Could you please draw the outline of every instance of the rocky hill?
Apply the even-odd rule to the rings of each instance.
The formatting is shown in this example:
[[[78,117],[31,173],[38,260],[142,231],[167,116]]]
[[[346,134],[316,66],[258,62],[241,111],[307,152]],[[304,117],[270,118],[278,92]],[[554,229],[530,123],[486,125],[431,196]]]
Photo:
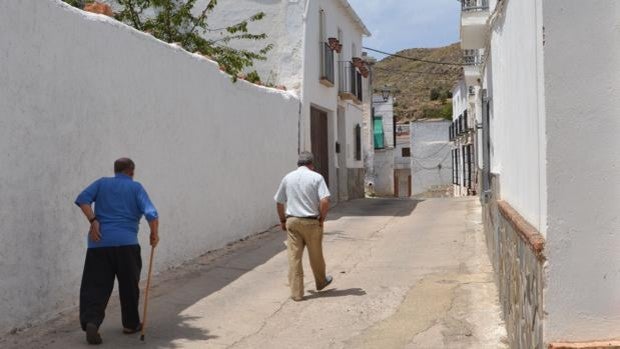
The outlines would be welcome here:
[[[421,118],[435,118],[440,117],[451,118],[452,107],[451,100],[451,91],[456,82],[462,77],[462,68],[458,66],[444,65],[413,61],[396,57],[388,57],[376,63],[374,67],[375,78],[374,83],[375,88],[380,88],[385,85],[401,90],[396,96],[395,116],[400,121],[410,121]],[[433,61],[448,62],[462,62],[462,52],[458,43],[456,43],[445,47],[435,48],[417,48],[404,50],[396,53],[403,56]]]

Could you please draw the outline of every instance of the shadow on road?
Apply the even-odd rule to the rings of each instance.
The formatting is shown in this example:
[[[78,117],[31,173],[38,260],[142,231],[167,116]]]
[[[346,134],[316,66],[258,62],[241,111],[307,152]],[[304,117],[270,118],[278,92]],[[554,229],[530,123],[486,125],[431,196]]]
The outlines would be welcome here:
[[[211,334],[209,330],[198,325],[201,317],[183,313],[189,308],[214,293],[224,288],[255,268],[263,264],[284,250],[286,235],[275,228],[268,232],[257,235],[220,250],[209,253],[188,262],[177,268],[163,272],[154,278],[155,284],[149,292],[148,321],[146,328],[146,347],[179,348],[187,346],[187,342],[202,341],[219,338]],[[3,349],[10,348],[93,348],[85,342],[84,334],[79,327],[77,308],[54,322],[40,328],[35,328],[4,338],[0,345]],[[114,294],[106,312],[106,318],[100,329],[106,347],[117,348],[132,348],[140,345],[139,334],[131,335],[123,335],[120,314],[118,297]],[[140,311],[142,316],[142,303],[144,294],[142,292]]]
[[[367,294],[366,291],[360,288],[352,288],[346,289],[341,290],[337,289],[331,289],[319,292],[315,291],[307,291],[311,294],[305,298],[308,300],[319,298],[343,297],[350,296],[363,296]]]
[[[425,200],[397,198],[366,198],[354,200],[338,205],[333,212],[328,216],[328,220],[337,220],[344,217],[384,216],[388,216],[403,217],[408,216],[413,212],[417,205],[417,204]]]

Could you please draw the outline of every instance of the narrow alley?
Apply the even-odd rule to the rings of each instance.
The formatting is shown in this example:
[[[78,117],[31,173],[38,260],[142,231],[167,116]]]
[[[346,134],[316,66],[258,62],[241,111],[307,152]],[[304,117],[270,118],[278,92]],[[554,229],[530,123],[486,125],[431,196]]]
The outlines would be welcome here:
[[[415,200],[381,199],[364,199],[342,204],[333,209],[325,228],[325,254],[329,272],[336,280],[325,292],[314,293],[309,265],[305,264],[306,301],[295,302],[288,298],[285,234],[277,229],[241,241],[156,276],[149,307],[146,347],[153,348],[492,348],[504,348],[506,332],[500,319],[497,291],[485,246],[478,198],[463,198]],[[74,313],[68,313],[43,329],[33,329],[7,337],[1,347],[58,348],[87,347]],[[121,335],[118,299],[112,298],[101,332],[106,347],[129,348],[139,344],[139,335]],[[175,237],[172,232],[162,232],[162,243]]]

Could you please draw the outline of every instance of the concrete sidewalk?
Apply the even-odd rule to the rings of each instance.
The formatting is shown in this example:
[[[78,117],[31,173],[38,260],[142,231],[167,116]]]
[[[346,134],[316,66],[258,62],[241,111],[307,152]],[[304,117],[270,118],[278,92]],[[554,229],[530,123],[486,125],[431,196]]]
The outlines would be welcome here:
[[[161,348],[505,348],[505,330],[501,322],[497,294],[480,224],[480,209],[476,198],[451,198],[420,201],[391,199],[365,199],[339,205],[330,215],[325,234],[325,253],[328,272],[336,279],[328,291],[315,293],[309,266],[305,260],[307,300],[296,303],[288,298],[285,234],[276,229],[199,258],[181,267],[157,276],[150,303],[146,342],[141,347]],[[0,342],[1,347],[56,348],[87,348],[74,311],[52,323],[12,335]],[[101,333],[104,341],[103,347],[126,348],[140,345],[139,335],[121,335],[118,299],[112,299]]]

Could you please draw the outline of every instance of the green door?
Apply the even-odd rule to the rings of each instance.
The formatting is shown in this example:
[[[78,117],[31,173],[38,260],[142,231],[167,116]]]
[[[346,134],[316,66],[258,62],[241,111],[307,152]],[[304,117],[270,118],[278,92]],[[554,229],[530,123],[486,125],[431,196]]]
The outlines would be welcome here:
[[[373,117],[374,123],[374,148],[377,149],[382,149],[385,147],[384,142],[384,133],[383,126],[382,117],[378,116]]]

